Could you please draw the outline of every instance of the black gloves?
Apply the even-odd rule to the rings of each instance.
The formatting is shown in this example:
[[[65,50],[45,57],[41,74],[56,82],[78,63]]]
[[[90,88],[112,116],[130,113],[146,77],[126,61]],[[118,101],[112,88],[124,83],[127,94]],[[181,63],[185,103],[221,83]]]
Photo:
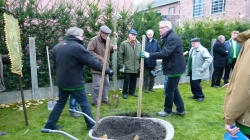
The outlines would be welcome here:
[[[113,76],[114,72],[113,70],[108,67],[107,67],[105,71],[105,75]]]

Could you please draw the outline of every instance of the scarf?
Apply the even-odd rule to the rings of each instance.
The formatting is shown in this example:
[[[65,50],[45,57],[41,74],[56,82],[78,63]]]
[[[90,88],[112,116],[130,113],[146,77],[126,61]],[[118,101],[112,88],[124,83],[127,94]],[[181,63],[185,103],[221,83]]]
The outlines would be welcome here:
[[[230,41],[230,52],[229,63],[232,63],[234,54],[234,50],[235,52],[233,45],[232,38]],[[238,47],[239,49],[239,44],[236,42],[236,48],[235,46],[236,52],[236,58],[237,58],[239,54],[239,50]]]
[[[131,40],[131,44],[134,48],[135,46],[136,40]]]

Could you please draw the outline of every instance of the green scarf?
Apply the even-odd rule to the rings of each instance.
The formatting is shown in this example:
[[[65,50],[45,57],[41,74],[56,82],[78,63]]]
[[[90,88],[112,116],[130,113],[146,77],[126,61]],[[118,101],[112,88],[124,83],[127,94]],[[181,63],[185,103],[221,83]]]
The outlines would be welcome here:
[[[230,52],[229,63],[232,63],[234,54],[234,49],[232,39],[230,41]],[[236,41],[236,48],[235,46],[236,50],[236,59],[238,57],[239,53],[239,45]]]

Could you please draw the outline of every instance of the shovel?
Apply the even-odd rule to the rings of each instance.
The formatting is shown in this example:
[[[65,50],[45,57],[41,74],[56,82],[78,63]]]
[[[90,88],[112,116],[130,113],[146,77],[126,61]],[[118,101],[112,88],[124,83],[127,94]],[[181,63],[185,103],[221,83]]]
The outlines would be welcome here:
[[[50,81],[51,95],[52,95],[51,98],[52,100],[47,103],[47,106],[48,110],[53,110],[54,107],[56,103],[55,99],[54,101],[53,90],[52,80],[51,73],[50,62],[49,55],[48,46],[46,46],[47,57],[48,63],[49,75]]]

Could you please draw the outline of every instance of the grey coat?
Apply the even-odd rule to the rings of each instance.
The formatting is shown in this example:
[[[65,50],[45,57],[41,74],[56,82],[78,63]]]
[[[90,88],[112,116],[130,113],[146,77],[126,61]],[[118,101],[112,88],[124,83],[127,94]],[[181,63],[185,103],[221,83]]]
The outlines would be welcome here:
[[[201,45],[196,49],[191,48],[189,52],[189,57],[192,57],[192,76],[192,80],[204,79],[209,77],[209,67],[213,60],[212,56],[210,54],[207,49]],[[188,74],[189,66],[189,65],[187,65],[186,73],[187,72]],[[191,59],[188,59],[188,64],[189,64],[189,60]],[[192,52],[192,56],[191,55]]]

